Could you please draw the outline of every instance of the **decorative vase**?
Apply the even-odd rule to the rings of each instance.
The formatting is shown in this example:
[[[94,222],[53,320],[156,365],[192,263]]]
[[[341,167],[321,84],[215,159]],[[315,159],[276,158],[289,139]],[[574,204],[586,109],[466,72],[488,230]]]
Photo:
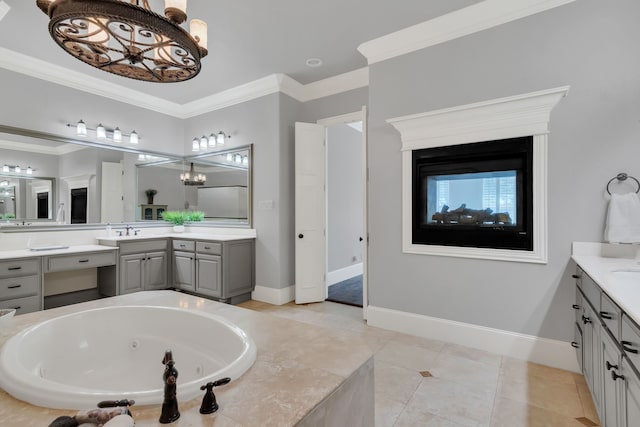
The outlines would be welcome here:
[[[173,227],[173,231],[177,233],[181,233],[184,232],[185,228],[184,225],[174,225]]]

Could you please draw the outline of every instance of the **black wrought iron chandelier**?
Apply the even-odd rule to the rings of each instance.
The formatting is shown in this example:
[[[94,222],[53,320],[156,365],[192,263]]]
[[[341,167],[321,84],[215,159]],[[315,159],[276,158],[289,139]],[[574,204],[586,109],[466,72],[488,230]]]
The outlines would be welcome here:
[[[139,80],[164,83],[185,81],[196,76],[201,71],[201,59],[207,55],[207,25],[203,20],[194,19],[190,21],[190,33],[180,26],[186,19],[186,0],[165,0],[164,17],[151,10],[148,0],[36,0],[37,6],[50,17],[49,31],[53,39],[70,54],[91,66],[122,76]]]
[[[193,161],[190,165],[190,171],[185,173],[180,174],[180,179],[184,185],[191,186],[195,186],[204,185],[206,182],[206,174],[195,173]]]

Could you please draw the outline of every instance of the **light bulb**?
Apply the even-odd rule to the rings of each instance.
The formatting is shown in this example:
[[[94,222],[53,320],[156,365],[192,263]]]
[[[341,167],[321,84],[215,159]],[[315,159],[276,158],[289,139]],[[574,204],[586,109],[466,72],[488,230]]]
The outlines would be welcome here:
[[[32,175],[33,174],[33,170],[29,165],[26,170],[26,174],[28,175]]]
[[[208,145],[208,141],[207,137],[203,135],[200,139],[200,149],[204,150],[203,151],[207,149]]]
[[[198,152],[199,150],[199,142],[198,138],[194,138],[192,142],[192,152]]]
[[[86,124],[82,121],[84,120],[80,120],[77,124],[76,129],[76,135],[79,136],[87,136],[87,131]]]
[[[121,130],[117,127],[116,127],[113,132],[113,141],[116,142],[122,142],[122,134]]]
[[[21,173],[21,169],[20,166],[15,166],[14,171],[16,173]]]
[[[226,135],[221,131],[220,131],[217,136],[216,139],[217,145],[224,145],[225,143]]]
[[[98,138],[106,138],[106,130],[102,124],[99,124],[96,129],[96,134]]]
[[[244,157],[243,155],[242,162],[244,165],[248,165],[249,161],[248,160],[248,156],[245,155]]]
[[[231,153],[227,153],[226,156],[226,161],[230,162],[233,161],[233,155]]]
[[[234,157],[234,161],[237,163],[242,163],[242,156],[240,154],[236,154]]]
[[[3,171],[4,173],[8,173],[10,170],[9,166],[5,164],[3,167]]]
[[[138,144],[139,142],[139,137],[137,133],[136,133],[134,129],[129,136],[130,142],[132,144]]]
[[[196,41],[199,47],[207,51],[208,46],[207,25],[203,20],[197,19],[192,19],[190,22],[190,31],[191,35]]]
[[[213,133],[212,132],[208,138],[208,144],[210,148],[211,148],[215,147],[216,143],[216,135]]]

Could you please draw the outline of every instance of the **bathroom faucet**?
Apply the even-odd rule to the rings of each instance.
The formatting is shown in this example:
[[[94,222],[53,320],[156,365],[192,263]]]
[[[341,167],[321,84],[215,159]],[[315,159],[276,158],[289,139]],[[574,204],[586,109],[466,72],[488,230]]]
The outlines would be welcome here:
[[[126,236],[130,236],[130,231],[133,230],[133,227],[129,225],[127,225],[125,226],[126,232]]]
[[[164,399],[162,404],[161,415],[159,421],[160,423],[165,424],[171,423],[180,418],[180,413],[178,407],[178,403],[176,393],[176,381],[178,376],[178,372],[174,366],[174,363],[171,350],[167,350],[162,362],[165,366],[165,370],[163,375],[164,387]]]

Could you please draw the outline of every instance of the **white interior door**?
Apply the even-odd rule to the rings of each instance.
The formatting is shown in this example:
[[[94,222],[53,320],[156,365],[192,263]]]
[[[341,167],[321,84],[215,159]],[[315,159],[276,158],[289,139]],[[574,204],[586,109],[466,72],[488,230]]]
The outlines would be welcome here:
[[[326,278],[325,225],[325,126],[307,123],[296,122],[295,127],[295,301],[298,304],[323,301],[327,298]]]
[[[101,215],[100,222],[105,223],[120,223],[124,221],[123,182],[123,167],[121,163],[107,162],[102,162],[101,202]]]

